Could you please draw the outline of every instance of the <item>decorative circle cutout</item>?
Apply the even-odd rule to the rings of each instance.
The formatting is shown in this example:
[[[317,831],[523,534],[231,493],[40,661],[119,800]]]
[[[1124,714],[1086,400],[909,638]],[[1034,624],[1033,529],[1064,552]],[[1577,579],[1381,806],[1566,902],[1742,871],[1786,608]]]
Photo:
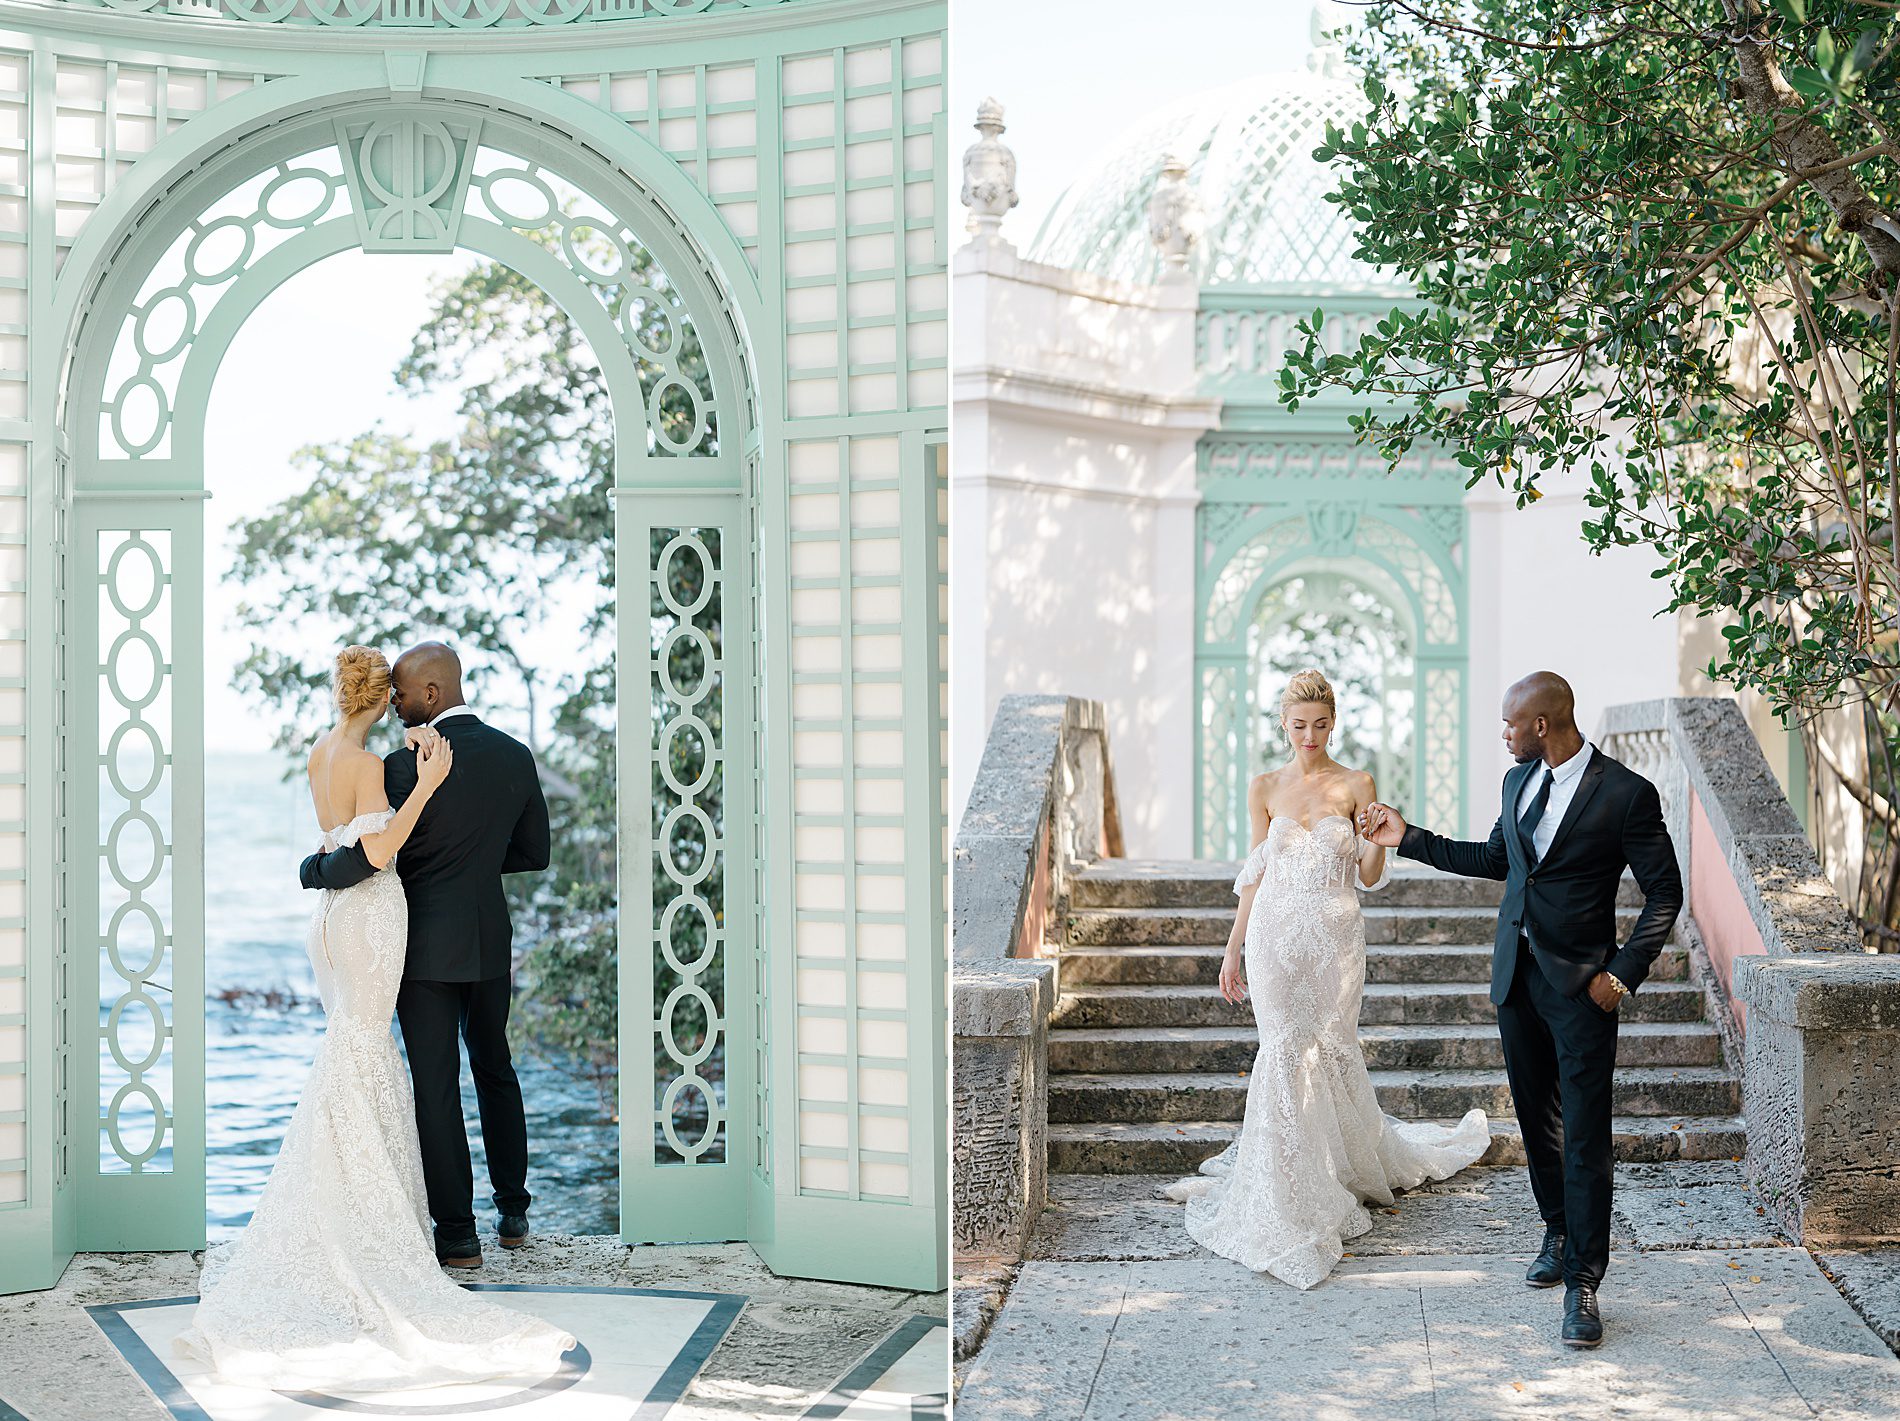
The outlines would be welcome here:
[[[184,253],[183,262],[190,279],[201,284],[216,285],[236,275],[248,263],[255,246],[254,230],[248,222],[236,215],[225,215],[207,224],[193,236]]]
[[[660,834],[661,861],[669,878],[685,887],[697,885],[710,873],[716,854],[716,837],[709,816],[698,805],[689,803],[676,806],[669,811],[662,823]],[[688,818],[694,821],[699,831],[697,843],[682,837],[680,832]]]
[[[135,312],[132,337],[135,348],[145,362],[151,365],[163,364],[183,352],[196,330],[196,308],[189,294],[184,288],[173,287],[162,291]]]
[[[505,223],[522,230],[535,230],[547,225],[558,207],[555,195],[547,183],[536,174],[525,169],[509,169],[489,175],[481,190],[492,212]]]
[[[638,283],[626,283],[619,315],[624,338],[636,353],[655,363],[670,365],[675,359],[681,343],[680,315],[671,300],[650,286]],[[659,317],[664,330],[664,342],[658,346],[648,342],[644,332],[645,323],[652,316]]]
[[[709,727],[695,715],[683,714],[668,722],[660,751],[659,763],[664,781],[669,788],[684,797],[696,795],[707,786],[713,775],[714,757],[710,750],[712,736]],[[674,763],[676,757],[681,763],[677,771]],[[687,778],[681,778],[681,771],[686,772]]]
[[[708,672],[715,658],[710,641],[700,629],[688,622],[673,628],[663,640],[659,653],[662,685],[668,696],[684,708],[694,706],[709,693],[713,682]],[[688,679],[682,680],[681,672],[685,672]]]
[[[159,1003],[142,990],[137,988],[121,996],[112,1007],[105,1030],[108,1047],[113,1058],[123,1070],[136,1076],[152,1068],[163,1055],[168,1032]],[[144,1057],[136,1061],[129,1059],[124,1050],[125,1042],[121,1039],[127,1025],[123,1019],[125,1008],[132,1003],[142,1007],[150,1018],[150,1045]]]
[[[128,456],[139,457],[154,450],[162,440],[169,421],[169,403],[166,393],[156,379],[149,374],[143,374],[126,381],[109,407],[111,424],[116,441]]]
[[[258,199],[259,215],[265,223],[282,231],[311,226],[324,215],[333,200],[336,189],[334,177],[318,169],[309,168],[293,169],[286,168],[280,170],[264,188]],[[283,201],[288,210],[280,211],[273,205]]]
[[[150,614],[158,606],[165,584],[165,575],[159,551],[141,537],[134,534],[117,545],[108,561],[104,579],[109,599],[115,609],[129,620],[138,620]],[[140,553],[146,561],[147,570],[129,577],[124,562],[125,555],[132,552]],[[146,590],[149,594],[135,605],[124,595],[135,588]]]
[[[154,1088],[142,1081],[133,1080],[121,1086],[109,1104],[106,1116],[106,1128],[115,1152],[128,1163],[139,1165],[153,1158],[161,1146],[167,1123],[164,1105]],[[128,1147],[120,1127],[120,1117],[127,1099],[134,1094],[142,1096],[150,1103],[152,1137],[141,1149],[133,1150]]]
[[[164,865],[166,848],[162,829],[150,815],[139,809],[128,809],[119,816],[109,832],[106,848],[107,865],[114,879],[129,892],[139,892],[156,881]],[[149,844],[149,860],[142,874],[130,878],[125,850],[130,846],[121,843],[127,827],[135,824],[143,831]]]
[[[671,968],[683,976],[693,976],[708,966],[719,943],[712,912],[702,898],[682,893],[670,901],[662,914],[658,934],[663,958]],[[689,958],[681,950],[694,947],[699,949],[697,955]]]
[[[106,931],[107,953],[114,971],[128,982],[141,981],[157,970],[169,941],[157,911],[151,904],[139,899],[129,899],[121,902],[114,912]],[[134,913],[144,919],[150,930],[150,949],[147,961],[136,969],[128,967],[124,961],[123,950],[128,944],[122,940],[122,929]]]
[[[703,543],[689,534],[678,534],[666,544],[657,560],[660,571],[659,590],[663,604],[679,617],[689,618],[706,606],[712,594],[714,579],[710,557]],[[699,587],[698,595],[690,602],[682,602],[672,590],[676,578],[683,585]]]
[[[613,285],[624,279],[630,270],[631,260],[627,242],[602,218],[580,218],[563,224],[561,236],[563,250],[572,268],[579,274],[598,285]],[[576,234],[592,231],[607,241],[612,253],[612,265],[604,269],[596,267],[584,257]]]
[[[158,696],[164,677],[164,662],[156,640],[142,629],[133,628],[121,633],[114,643],[108,655],[105,671],[114,698],[127,709],[138,710],[150,705]],[[137,695],[129,694],[123,677],[124,663],[131,654],[132,647],[142,651],[148,660],[150,680],[144,691]]]
[[[109,780],[115,792],[127,800],[142,799],[155,791],[162,779],[166,763],[165,751],[156,729],[147,721],[130,719],[121,722],[114,731],[108,743],[105,760]],[[135,732],[142,736],[150,753],[150,776],[144,783],[136,786],[128,784],[124,773],[127,767],[124,754],[128,737]]]
[[[684,1158],[692,1159],[703,1153],[713,1140],[719,1121],[714,1099],[708,1083],[695,1074],[686,1074],[672,1081],[663,1097],[661,1107],[661,1123],[667,1143]],[[681,1098],[689,1091],[695,1093],[704,1104],[706,1121],[703,1133],[689,1145],[678,1133],[678,1118],[690,1113],[681,1107]]]
[[[720,1025],[718,1012],[709,994],[697,983],[685,983],[670,991],[662,1010],[663,1038],[668,1055],[685,1067],[695,1066],[709,1057],[716,1044]],[[681,1042],[682,1031],[698,1033],[698,1043],[689,1048]]]
[[[648,400],[649,425],[658,443],[669,452],[676,455],[690,454],[700,443],[707,430],[706,413],[697,388],[680,374],[669,372],[656,381]],[[686,426],[687,434],[677,439],[670,430],[682,424]],[[668,396],[671,391],[680,391],[680,397],[669,401]],[[678,407],[683,403],[684,412]]]

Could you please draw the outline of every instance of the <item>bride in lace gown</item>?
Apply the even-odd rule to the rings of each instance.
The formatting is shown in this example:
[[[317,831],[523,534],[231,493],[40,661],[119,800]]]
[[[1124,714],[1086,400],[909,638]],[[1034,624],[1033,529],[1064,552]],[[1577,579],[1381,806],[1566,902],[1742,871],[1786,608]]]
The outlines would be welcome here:
[[[1163,1193],[1186,1202],[1186,1229],[1204,1247],[1304,1289],[1323,1281],[1343,1255],[1344,1242],[1372,1228],[1367,1203],[1391,1205],[1395,1191],[1449,1176],[1480,1158],[1490,1143],[1486,1114],[1474,1108],[1454,1127],[1399,1121],[1381,1112],[1356,1038],[1367,949],[1358,889],[1382,888],[1388,879],[1385,851],[1357,835],[1357,812],[1373,801],[1373,777],[1337,764],[1325,751],[1336,713],[1332,688],[1316,670],[1296,675],[1283,696],[1282,720],[1295,750],[1291,764],[1255,779],[1250,798],[1257,842],[1234,884],[1241,903],[1220,973],[1222,995],[1235,1002],[1251,998],[1260,1038],[1240,1135],[1233,1145],[1201,1166],[1202,1175],[1170,1186]]]
[[[389,706],[389,667],[374,649],[352,646],[339,655],[336,682],[340,723],[319,740],[309,759],[310,786],[328,850],[360,841],[379,872],[353,888],[323,892],[306,939],[328,1024],[261,1198],[240,1237],[207,1253],[193,1320],[176,1344],[181,1353],[207,1362],[222,1381],[279,1389],[367,1392],[553,1372],[574,1339],[539,1319],[489,1302],[443,1275],[429,1233],[412,1089],[390,1030],[408,934],[408,907],[393,861],[429,799],[453,766],[448,741],[425,731],[419,750],[419,785],[398,813],[387,806],[381,761],[364,748],[365,736]]]

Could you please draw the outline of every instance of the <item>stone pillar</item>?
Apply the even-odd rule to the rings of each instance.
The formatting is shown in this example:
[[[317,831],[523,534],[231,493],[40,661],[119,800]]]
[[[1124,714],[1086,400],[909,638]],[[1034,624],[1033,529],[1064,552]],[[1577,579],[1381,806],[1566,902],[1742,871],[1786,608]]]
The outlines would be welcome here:
[[[1056,999],[1056,968],[1052,960],[1012,959],[982,965],[959,964],[954,995],[953,1144],[951,1168],[954,1172],[953,1250],[958,1258],[1022,1258],[1047,1197],[1047,1020]]]
[[[1735,989],[1748,1006],[1743,1108],[1748,1126],[1748,1173],[1779,1220],[1806,1246],[1900,1243],[1900,1057],[1900,955],[1845,952],[1737,959]]]

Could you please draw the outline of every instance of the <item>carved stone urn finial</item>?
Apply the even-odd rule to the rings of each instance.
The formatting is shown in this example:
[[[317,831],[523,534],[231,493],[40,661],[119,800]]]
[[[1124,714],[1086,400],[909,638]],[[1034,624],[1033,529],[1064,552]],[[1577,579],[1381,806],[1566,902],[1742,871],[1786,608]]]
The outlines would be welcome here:
[[[960,199],[971,211],[966,225],[977,243],[1001,240],[999,233],[1002,218],[1020,201],[1015,186],[1016,156],[999,138],[1005,130],[1002,106],[993,98],[987,98],[979,105],[975,127],[983,137],[967,149],[963,157],[964,177]]]
[[[1206,218],[1197,193],[1187,180],[1188,161],[1177,153],[1165,155],[1148,209],[1150,236],[1163,256],[1167,277],[1188,273],[1192,252],[1204,235]]]
[[[1326,78],[1345,79],[1352,77],[1345,60],[1345,31],[1352,29],[1359,20],[1354,7],[1335,0],[1315,0],[1310,19],[1310,34],[1312,46],[1307,58],[1308,68]]]

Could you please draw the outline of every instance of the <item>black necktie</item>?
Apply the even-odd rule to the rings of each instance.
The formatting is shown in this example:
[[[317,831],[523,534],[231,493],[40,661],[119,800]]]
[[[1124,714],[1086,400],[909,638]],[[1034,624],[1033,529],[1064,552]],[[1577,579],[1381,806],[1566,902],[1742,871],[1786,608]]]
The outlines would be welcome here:
[[[1520,835],[1534,862],[1538,856],[1534,844],[1534,832],[1540,821],[1547,806],[1555,773],[1548,768],[1534,798],[1518,822]]]

